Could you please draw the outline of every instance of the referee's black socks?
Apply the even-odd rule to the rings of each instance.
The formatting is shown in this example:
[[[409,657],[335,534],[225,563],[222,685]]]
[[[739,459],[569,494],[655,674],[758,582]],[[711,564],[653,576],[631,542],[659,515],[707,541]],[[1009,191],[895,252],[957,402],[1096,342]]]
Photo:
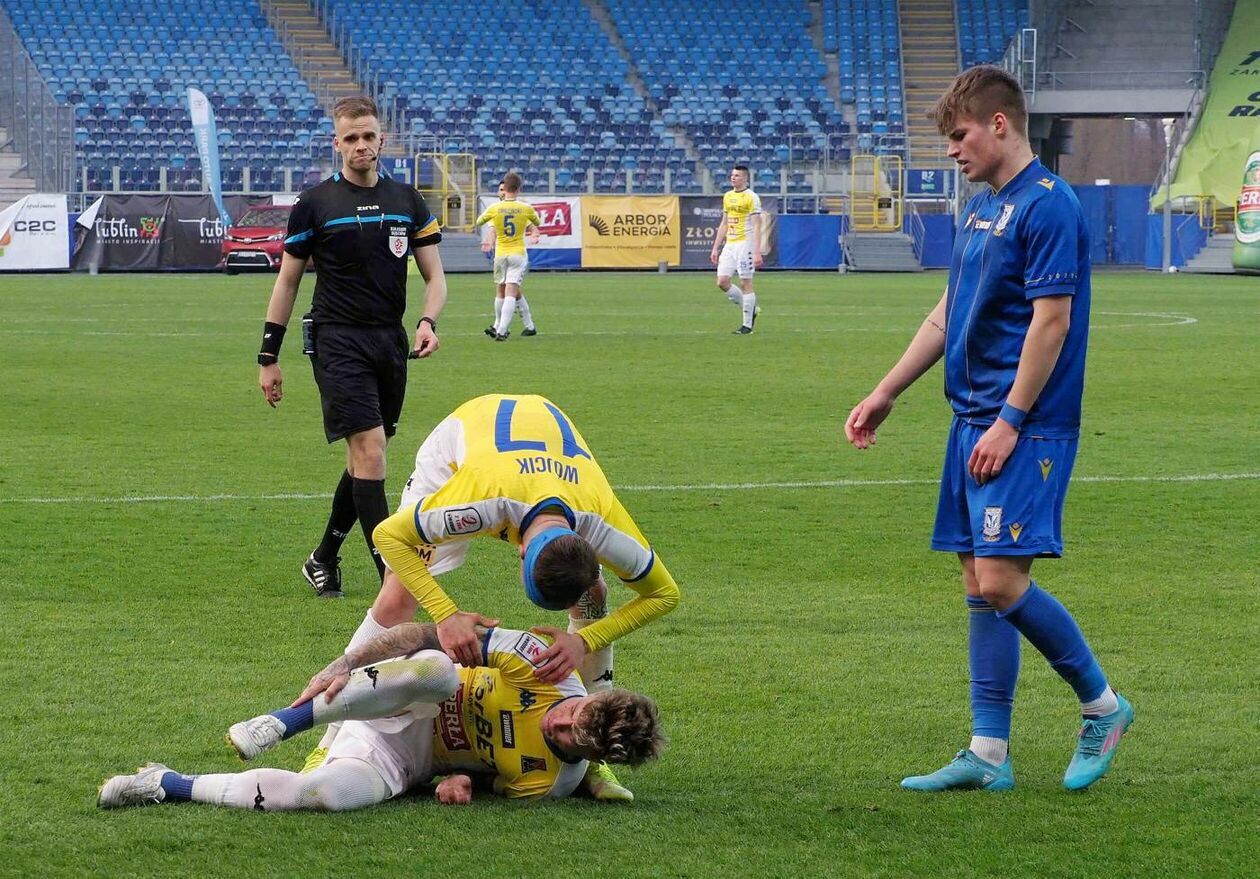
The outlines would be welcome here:
[[[376,526],[388,517],[389,513],[385,490],[385,480],[374,480],[352,477],[352,491],[354,504],[360,524],[380,577],[383,581],[385,569],[384,563],[372,539],[372,534]]]
[[[358,518],[353,490],[353,479],[348,471],[344,471],[334,493],[331,513],[322,539],[319,545],[314,551],[313,556],[317,562],[328,565],[336,562],[342,544]]]

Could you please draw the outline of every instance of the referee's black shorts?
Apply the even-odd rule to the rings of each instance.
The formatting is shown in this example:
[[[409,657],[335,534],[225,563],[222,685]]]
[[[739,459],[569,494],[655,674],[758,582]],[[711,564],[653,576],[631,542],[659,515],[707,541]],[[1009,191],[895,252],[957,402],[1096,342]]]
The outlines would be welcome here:
[[[409,341],[402,326],[364,326],[320,323],[315,328],[315,354],[311,357],[315,380],[320,393],[326,439],[331,443],[353,434],[383,426],[387,437],[394,436],[401,413],[406,389],[408,347]]]

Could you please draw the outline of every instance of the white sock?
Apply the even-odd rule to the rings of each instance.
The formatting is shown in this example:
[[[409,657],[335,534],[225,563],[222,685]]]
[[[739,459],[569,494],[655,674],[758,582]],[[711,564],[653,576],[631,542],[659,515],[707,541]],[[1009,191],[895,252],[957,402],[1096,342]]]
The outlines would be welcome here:
[[[498,335],[503,335],[507,333],[510,327],[516,304],[517,298],[509,295],[505,295],[499,321],[495,328]]]
[[[578,668],[579,674],[588,692],[592,694],[612,689],[613,683],[613,646],[609,645],[596,651],[588,653]],[[576,620],[570,617],[568,627],[568,633],[577,633],[598,620],[592,619]]]
[[[381,633],[387,631],[389,627],[382,626],[375,619],[369,607],[364,619],[352,637],[346,648],[346,652],[355,649]]]
[[[750,292],[742,295],[743,326],[751,327],[752,325],[756,307],[756,293]]]
[[[503,298],[496,295],[493,305],[491,326],[497,327],[501,312]]]
[[[516,311],[521,317],[525,329],[530,330],[535,329],[530,308],[527,301],[522,297],[518,297],[516,301]]]
[[[387,631],[388,627],[381,626],[374,618],[369,607],[364,619],[352,637],[346,648],[347,652],[360,646],[377,635]],[[341,727],[340,722],[333,722],[328,725],[317,747],[323,749],[329,748],[336,737]]]
[[[976,756],[985,761],[999,766],[1005,762],[1008,752],[1008,739],[982,736],[973,736],[970,745],[970,749]]]
[[[1109,684],[1096,699],[1081,703],[1081,711],[1083,715],[1096,717],[1113,713],[1119,708],[1118,699]]]
[[[192,799],[197,802],[262,811],[284,811],[302,809],[337,811],[362,808],[388,799],[390,792],[380,774],[367,763],[354,759],[333,761],[306,775],[285,770],[264,768],[229,774],[212,774],[195,776],[192,789]]]
[[[737,285],[732,283],[725,293],[729,301],[738,306],[742,304],[744,294],[741,288]]]

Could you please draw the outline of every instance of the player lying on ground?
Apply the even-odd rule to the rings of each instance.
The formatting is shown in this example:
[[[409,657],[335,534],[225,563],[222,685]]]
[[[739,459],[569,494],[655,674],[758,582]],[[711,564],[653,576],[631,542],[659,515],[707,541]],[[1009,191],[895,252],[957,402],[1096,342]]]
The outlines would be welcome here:
[[[473,539],[490,539],[516,546],[522,584],[533,603],[551,611],[570,609],[568,631],[542,629],[552,637],[534,672],[539,684],[558,684],[577,668],[589,693],[613,686],[612,641],[670,612],[679,602],[679,587],[615,494],[586,440],[561,408],[541,396],[493,394],[467,401],[441,422],[422,443],[397,512],[382,523],[373,534],[389,568],[380,593],[351,640],[350,649],[396,624],[413,620],[420,607],[436,623],[441,647],[453,661],[468,666],[479,663],[482,647],[475,627],[497,622],[461,609],[434,578],[460,566]],[[588,786],[598,799],[630,799],[631,795],[603,764],[592,764]],[[636,595],[609,615],[601,565],[608,566]],[[337,734],[333,725],[309,760],[316,764]]]
[[[293,705],[231,726],[227,737],[242,759],[251,760],[288,737],[333,721],[344,722],[323,765],[308,774],[268,768],[226,774],[182,775],[157,762],[144,765],[136,774],[113,776],[102,785],[97,804],[103,808],[187,801],[261,810],[349,810],[377,804],[439,777],[435,797],[442,804],[468,804],[476,787],[512,798],[566,797],[578,787],[591,760],[638,765],[659,755],[665,742],[654,703],[644,696],[617,689],[588,695],[575,673],[555,685],[541,685],[534,677],[535,663],[548,644],[534,634],[502,628],[483,630],[483,667],[459,668],[441,651],[433,624],[410,623],[393,628],[336,660],[314,677]]]

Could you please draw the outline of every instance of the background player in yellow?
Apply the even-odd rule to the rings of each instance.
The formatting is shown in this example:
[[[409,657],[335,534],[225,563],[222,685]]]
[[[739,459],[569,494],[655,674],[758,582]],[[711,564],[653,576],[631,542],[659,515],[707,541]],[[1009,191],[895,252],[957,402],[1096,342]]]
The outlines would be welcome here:
[[[730,179],[733,189],[724,194],[723,201],[723,218],[716,232],[710,258],[717,267],[717,285],[727,296],[730,301],[742,309],[742,324],[735,334],[748,334],[753,331],[760,309],[757,305],[754,284],[755,269],[763,263],[761,247],[762,211],[760,197],[749,188],[750,173],[747,166],[735,165],[731,172]],[[737,285],[732,283],[731,278],[737,273],[741,282]]]
[[[491,225],[495,233],[493,273],[496,286],[494,321],[484,332],[497,341],[505,341],[508,336],[513,313],[519,310],[525,327],[522,336],[537,335],[528,303],[520,289],[528,269],[527,240],[529,245],[538,244],[540,219],[533,206],[518,200],[521,184],[521,176],[509,172],[498,186],[499,202],[488,207],[475,221],[476,226]],[[487,253],[491,245],[486,241],[481,247]]]
[[[339,811],[376,804],[446,774],[436,786],[435,797],[443,804],[467,804],[477,786],[511,798],[563,798],[575,791],[591,759],[638,765],[659,755],[665,743],[653,701],[621,689],[588,696],[575,674],[554,685],[539,685],[533,676],[534,664],[547,643],[529,633],[505,629],[483,630],[482,668],[457,668],[439,649],[434,625],[411,623],[392,629],[336,660],[314,677],[293,705],[231,726],[227,738],[243,759],[250,760],[287,738],[332,720],[345,721],[326,763],[308,775],[273,768],[189,777],[152,762],[134,774],[111,777],[102,787],[97,804],[104,808],[190,800],[262,811],[304,809]]]

